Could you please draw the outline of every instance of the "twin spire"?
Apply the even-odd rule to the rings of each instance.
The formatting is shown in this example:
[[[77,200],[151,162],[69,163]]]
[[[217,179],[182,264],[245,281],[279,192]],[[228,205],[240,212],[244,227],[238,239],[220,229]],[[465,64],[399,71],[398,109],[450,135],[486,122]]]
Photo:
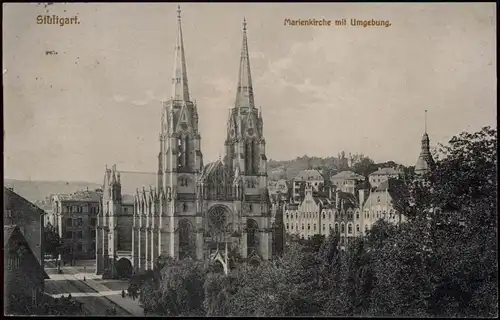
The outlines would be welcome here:
[[[250,66],[250,62],[248,50],[247,34],[246,25],[246,19],[244,19],[243,24],[243,40],[240,61],[237,92],[235,103],[235,108],[255,108],[254,100],[252,84]]]
[[[174,64],[172,78],[172,90],[171,99],[177,100],[190,101],[186,64],[181,23],[181,13],[180,6],[178,6],[177,15],[178,30],[175,51]]]
[[[171,98],[177,100],[190,101],[187,72],[181,22],[181,13],[180,6],[178,6],[177,13],[177,19],[178,29],[175,50],[174,64],[172,78],[172,89]],[[251,77],[247,38],[246,19],[243,20],[243,41],[240,60],[238,83],[235,105],[236,108],[255,108]]]

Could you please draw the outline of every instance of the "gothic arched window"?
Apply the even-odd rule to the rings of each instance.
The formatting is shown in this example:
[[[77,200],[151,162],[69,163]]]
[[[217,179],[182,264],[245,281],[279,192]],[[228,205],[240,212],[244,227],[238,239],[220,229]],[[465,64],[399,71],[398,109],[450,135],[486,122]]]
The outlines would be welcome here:
[[[248,253],[249,255],[253,249],[254,251],[257,247],[258,243],[256,235],[256,233],[258,229],[258,225],[256,221],[252,219],[248,219],[247,222],[247,247]]]
[[[338,233],[339,231],[339,224],[337,223],[335,223],[335,232]]]
[[[344,223],[341,223],[341,233],[344,234],[345,232],[345,227]]]
[[[225,225],[225,210],[221,207],[217,207],[210,211],[209,218],[210,223],[213,228],[217,230],[222,230],[224,225]]]
[[[195,250],[195,242],[194,237],[193,228],[191,224],[188,220],[181,220],[179,223],[179,259],[183,259],[189,257],[194,258]]]
[[[348,226],[348,234],[352,234],[353,231],[352,224],[349,223]]]

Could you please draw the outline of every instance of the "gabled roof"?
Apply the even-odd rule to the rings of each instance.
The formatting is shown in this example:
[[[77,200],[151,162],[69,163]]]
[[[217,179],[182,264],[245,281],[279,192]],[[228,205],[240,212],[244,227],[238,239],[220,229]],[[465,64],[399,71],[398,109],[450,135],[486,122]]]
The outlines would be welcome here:
[[[23,206],[27,206],[33,210],[30,212],[36,211],[40,215],[45,215],[46,212],[42,209],[28,200],[23,197],[10,189],[4,186],[4,210],[5,208],[5,204],[10,202],[14,202],[16,201]]]
[[[50,279],[50,278],[47,274],[42,266],[41,266],[33,252],[32,248],[30,247],[28,242],[20,230],[18,226],[14,225],[4,225],[4,251],[7,250],[10,242],[10,240],[14,235],[18,236],[21,240],[26,246],[30,253],[33,257],[33,264],[36,260],[36,264],[35,268],[39,271],[43,273],[42,276],[43,274],[44,279]]]
[[[319,180],[323,180],[323,176],[320,173],[320,172],[314,169],[306,169],[308,170],[304,170],[300,171],[294,179],[294,181],[302,181]]]
[[[342,171],[331,177],[331,180],[347,180],[351,179],[364,181],[365,179],[365,177],[361,175],[355,173],[351,171]]]

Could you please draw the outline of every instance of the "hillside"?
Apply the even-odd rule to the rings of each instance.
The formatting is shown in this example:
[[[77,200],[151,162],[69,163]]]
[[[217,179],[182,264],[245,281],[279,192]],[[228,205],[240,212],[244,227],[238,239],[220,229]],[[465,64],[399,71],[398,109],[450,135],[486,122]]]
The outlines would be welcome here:
[[[51,194],[62,193],[72,193],[78,190],[83,190],[87,189],[92,190],[103,187],[100,184],[87,182],[77,182],[55,181],[33,181],[9,179],[4,179],[4,185],[7,187],[13,187],[15,192],[32,202],[42,201]]]

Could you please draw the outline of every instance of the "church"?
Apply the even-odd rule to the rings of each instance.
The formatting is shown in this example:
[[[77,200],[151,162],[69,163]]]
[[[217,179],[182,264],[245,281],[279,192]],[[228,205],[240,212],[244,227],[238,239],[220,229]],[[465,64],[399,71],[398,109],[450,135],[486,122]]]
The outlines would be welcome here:
[[[262,113],[255,106],[248,49],[246,21],[243,22],[243,36],[235,104],[229,111],[224,157],[212,163],[204,164],[201,148],[201,133],[198,128],[198,116],[197,105],[190,96],[181,22],[180,9],[178,9],[177,22],[177,35],[172,80],[172,91],[170,100],[162,102],[162,110],[157,173],[151,175],[146,185],[136,185],[134,195],[123,192],[127,188],[123,173],[114,166],[104,172],[102,208],[98,216],[96,238],[96,256],[97,274],[111,273],[112,278],[153,269],[159,255],[167,255],[175,259],[214,260],[219,262],[226,272],[238,262],[257,264],[270,259],[284,248],[284,234],[281,204],[271,200],[267,180],[267,164]]]

